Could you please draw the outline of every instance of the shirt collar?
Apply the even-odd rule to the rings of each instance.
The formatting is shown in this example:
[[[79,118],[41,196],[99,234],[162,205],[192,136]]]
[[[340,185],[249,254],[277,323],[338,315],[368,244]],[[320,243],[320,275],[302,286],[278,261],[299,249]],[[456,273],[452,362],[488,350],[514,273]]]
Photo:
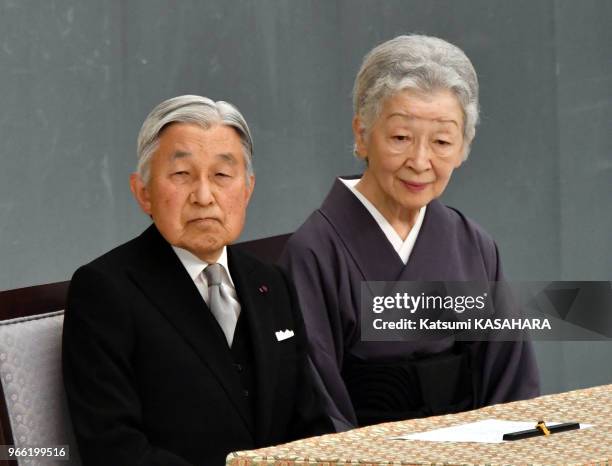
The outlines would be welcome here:
[[[192,280],[195,282],[196,280],[207,266],[211,264],[200,259],[189,251],[185,249],[174,246],[172,248],[185,268]],[[229,272],[228,261],[227,247],[224,246],[220,256],[216,262],[222,266],[226,272],[226,276],[233,287],[235,286]]]

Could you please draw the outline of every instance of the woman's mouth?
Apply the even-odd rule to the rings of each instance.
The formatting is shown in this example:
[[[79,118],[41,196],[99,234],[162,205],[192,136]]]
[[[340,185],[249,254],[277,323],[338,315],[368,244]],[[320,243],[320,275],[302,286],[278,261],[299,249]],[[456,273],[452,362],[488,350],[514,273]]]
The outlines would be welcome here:
[[[402,181],[402,183],[409,191],[414,192],[420,192],[424,190],[427,186],[430,183],[420,183],[416,182]]]

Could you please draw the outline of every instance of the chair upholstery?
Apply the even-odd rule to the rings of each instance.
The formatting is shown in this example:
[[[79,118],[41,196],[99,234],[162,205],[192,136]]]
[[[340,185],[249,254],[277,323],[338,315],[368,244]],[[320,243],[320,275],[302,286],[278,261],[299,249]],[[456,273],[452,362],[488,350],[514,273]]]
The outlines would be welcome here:
[[[64,465],[80,465],[78,454],[66,403],[62,379],[61,362],[61,338],[63,319],[63,310],[39,315],[0,321],[0,377],[15,447],[46,447],[64,445],[70,445],[70,460],[58,463]],[[22,465],[50,464],[34,458],[20,458],[17,464]]]

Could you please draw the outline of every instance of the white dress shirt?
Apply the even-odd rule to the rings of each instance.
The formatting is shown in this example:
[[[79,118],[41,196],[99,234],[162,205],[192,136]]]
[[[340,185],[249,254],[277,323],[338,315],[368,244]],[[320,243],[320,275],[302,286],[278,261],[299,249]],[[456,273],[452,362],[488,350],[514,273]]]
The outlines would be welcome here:
[[[361,202],[375,220],[393,247],[404,264],[407,264],[422,225],[426,209],[424,205],[420,210],[415,223],[404,241],[377,208],[360,192],[355,188],[360,179],[345,179],[339,178]]]
[[[172,246],[179,259],[185,268],[205,302],[209,305],[209,300],[208,285],[206,277],[202,272],[210,263],[203,261],[190,252],[184,249],[178,247]],[[221,285],[231,298],[237,302],[237,310],[241,308],[232,278],[229,270],[227,256],[227,249],[225,246],[217,262],[221,265],[224,272]]]

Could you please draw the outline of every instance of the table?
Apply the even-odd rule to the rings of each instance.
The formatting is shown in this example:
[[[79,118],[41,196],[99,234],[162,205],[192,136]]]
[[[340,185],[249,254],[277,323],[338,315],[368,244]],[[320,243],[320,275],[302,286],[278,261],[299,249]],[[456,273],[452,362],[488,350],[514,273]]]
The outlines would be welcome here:
[[[560,464],[612,464],[612,385],[601,386],[539,397],[534,399],[491,406],[463,413],[375,425],[342,433],[320,436],[262,449],[232,453],[227,458],[226,466],[339,466],[358,465],[363,466],[448,465],[455,464],[459,465]],[[490,418],[524,421],[541,419],[560,422],[573,421],[590,424],[595,427],[500,444],[487,444],[388,440],[389,437],[481,420]]]

